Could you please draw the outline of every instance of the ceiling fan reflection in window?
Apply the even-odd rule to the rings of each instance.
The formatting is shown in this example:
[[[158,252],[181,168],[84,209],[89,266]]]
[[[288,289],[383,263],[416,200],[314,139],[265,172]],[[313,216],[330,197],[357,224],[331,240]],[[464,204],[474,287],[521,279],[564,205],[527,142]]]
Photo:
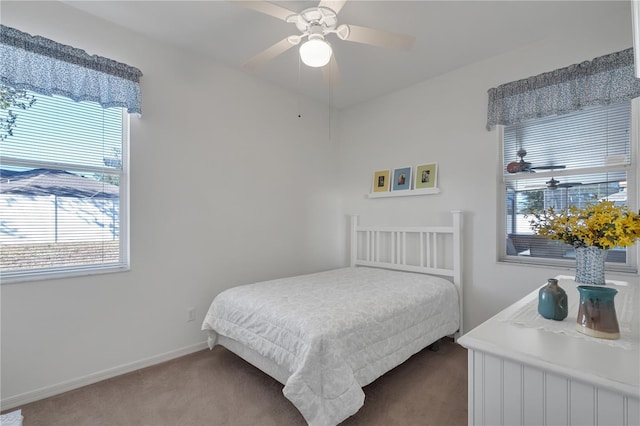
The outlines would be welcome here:
[[[337,0],[333,1],[321,0],[317,6],[306,9],[298,13],[268,1],[254,1],[232,0],[242,6],[277,18],[296,25],[299,34],[290,35],[255,56],[244,65],[245,68],[254,69],[302,42],[299,51],[302,62],[311,67],[323,67],[331,62],[335,67],[335,60],[331,46],[325,38],[334,33],[339,40],[367,44],[380,47],[407,50],[411,48],[415,41],[414,37],[361,26],[342,24],[338,25],[338,14],[347,0]]]
[[[524,158],[527,154],[527,150],[520,148],[517,152],[517,156],[521,159],[518,161],[510,162],[506,168],[508,173],[513,173],[528,172],[532,173],[538,170],[549,170],[564,169],[567,167],[564,165],[556,165],[534,166],[529,162],[525,161]]]
[[[533,191],[544,190],[555,191],[559,189],[564,189],[566,190],[583,185],[583,182],[564,182],[556,179],[553,177],[543,183],[539,180],[538,183],[524,186],[524,191]]]
[[[551,190],[555,190],[559,188],[569,188],[581,185],[583,184],[580,182],[561,182],[552,177],[549,181],[545,182],[547,189]]]

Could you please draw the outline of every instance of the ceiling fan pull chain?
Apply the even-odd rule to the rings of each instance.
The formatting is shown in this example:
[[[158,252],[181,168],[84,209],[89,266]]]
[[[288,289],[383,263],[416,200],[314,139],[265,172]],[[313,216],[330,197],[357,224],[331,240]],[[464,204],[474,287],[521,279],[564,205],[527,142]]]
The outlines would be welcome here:
[[[298,56],[298,78],[297,85],[298,83],[297,98],[297,110],[298,112],[297,117],[300,118],[302,117],[301,110],[301,59],[299,55]]]

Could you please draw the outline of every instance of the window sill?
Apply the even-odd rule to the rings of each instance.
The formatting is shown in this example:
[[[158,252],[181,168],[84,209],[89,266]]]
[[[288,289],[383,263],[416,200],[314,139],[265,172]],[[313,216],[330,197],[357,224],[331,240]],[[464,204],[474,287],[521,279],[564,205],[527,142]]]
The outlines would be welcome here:
[[[575,261],[571,260],[551,259],[539,258],[541,257],[532,258],[528,256],[504,256],[497,260],[498,264],[516,265],[537,268],[548,268],[550,267],[570,270],[575,272]],[[638,270],[635,266],[620,263],[618,264],[607,263],[605,267],[605,272],[625,274],[637,274]]]
[[[130,271],[130,265],[115,265],[111,266],[84,268],[57,270],[44,270],[36,272],[32,271],[23,273],[17,272],[0,273],[0,285],[11,284],[34,281],[50,280],[61,279],[112,273],[126,272]]]

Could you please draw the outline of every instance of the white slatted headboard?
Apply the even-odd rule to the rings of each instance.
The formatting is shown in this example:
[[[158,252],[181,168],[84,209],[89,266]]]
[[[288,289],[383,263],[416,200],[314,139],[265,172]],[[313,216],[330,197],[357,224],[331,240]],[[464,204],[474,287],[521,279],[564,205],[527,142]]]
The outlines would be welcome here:
[[[350,261],[351,266],[366,266],[421,273],[449,277],[458,290],[460,307],[460,329],[456,337],[463,334],[462,326],[463,298],[462,267],[462,211],[452,211],[452,226],[393,227],[387,226],[359,226],[357,215],[351,216]]]

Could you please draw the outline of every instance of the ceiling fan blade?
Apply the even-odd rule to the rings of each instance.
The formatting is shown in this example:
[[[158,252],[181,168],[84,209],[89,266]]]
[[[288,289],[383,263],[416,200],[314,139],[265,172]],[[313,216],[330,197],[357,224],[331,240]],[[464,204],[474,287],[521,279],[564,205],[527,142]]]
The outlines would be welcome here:
[[[413,45],[415,41],[415,37],[372,28],[353,25],[349,25],[349,34],[345,40],[381,47],[404,50],[410,49]]]
[[[332,10],[337,14],[338,14],[343,7],[345,3],[348,0],[321,0],[318,6],[319,7],[326,7]]]
[[[564,169],[567,167],[564,165],[549,165],[547,166],[541,166],[529,167],[530,169],[535,170],[549,170]]]
[[[244,65],[245,68],[252,70],[258,67],[268,61],[283,53],[295,45],[288,40],[288,37],[267,48],[263,51],[255,56]]]
[[[334,54],[332,56],[329,63],[323,67],[322,66],[322,71],[325,82],[331,87],[333,87],[339,84],[341,80],[341,77],[336,59]]]
[[[561,188],[569,188],[581,185],[583,184],[580,182],[567,182],[565,183],[559,183],[557,186]]]
[[[295,12],[281,6],[265,1],[256,1],[234,0],[228,0],[239,4],[240,6],[260,12],[264,14],[269,15],[282,20],[286,21],[289,16],[297,14]]]

